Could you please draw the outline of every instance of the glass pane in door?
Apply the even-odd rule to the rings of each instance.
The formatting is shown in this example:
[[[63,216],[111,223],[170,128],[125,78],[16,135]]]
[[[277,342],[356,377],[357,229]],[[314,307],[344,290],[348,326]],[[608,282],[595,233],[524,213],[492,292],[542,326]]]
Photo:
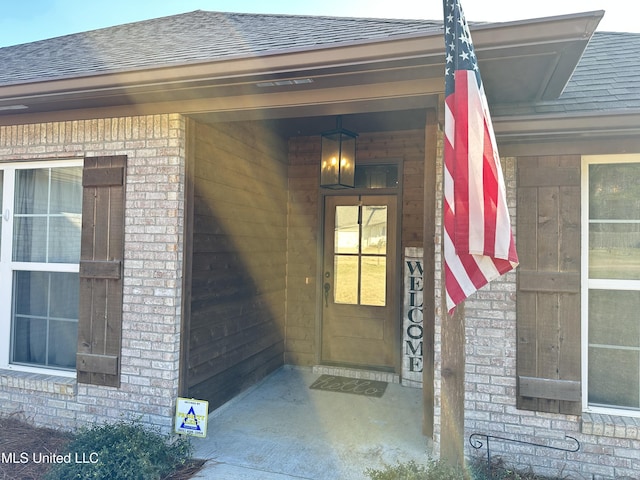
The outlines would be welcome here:
[[[378,257],[370,256],[364,256],[361,260],[361,273],[362,277],[361,286],[361,299],[360,303],[363,305],[380,306],[385,306],[386,302],[386,257],[382,256]]]
[[[359,277],[358,268],[358,256],[354,255],[335,255],[334,262],[334,302],[341,304],[358,304],[358,281]]]
[[[387,206],[380,206],[364,205],[362,215],[362,250],[363,254],[380,254],[384,255],[386,251],[387,219]]]
[[[361,242],[362,246],[361,271],[361,283],[360,288],[362,305],[382,306],[386,305],[386,266],[387,232],[387,205],[363,205],[362,210],[362,217]]]
[[[335,215],[334,250],[334,290],[333,297],[335,303],[344,304],[358,304],[358,287],[359,283],[358,260],[358,254],[360,250],[359,225],[359,205],[347,205],[345,206],[336,206]]]
[[[335,219],[335,227],[334,250],[336,254],[357,254],[360,248],[359,241],[359,225],[358,221],[359,215],[359,205],[350,205],[348,206],[336,206]]]

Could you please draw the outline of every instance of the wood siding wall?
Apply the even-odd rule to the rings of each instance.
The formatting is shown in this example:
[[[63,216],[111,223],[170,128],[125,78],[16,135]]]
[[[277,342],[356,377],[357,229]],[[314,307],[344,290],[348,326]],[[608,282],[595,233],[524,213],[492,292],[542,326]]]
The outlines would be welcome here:
[[[319,217],[322,213],[319,203],[319,176],[320,136],[291,138],[289,142],[288,255],[287,260],[287,313],[285,362],[290,364],[313,365],[318,361],[317,329],[316,318],[318,311],[317,263],[321,236]],[[423,247],[423,240],[425,131],[417,130],[360,134],[357,141],[357,161],[382,159],[403,161],[403,187],[401,205],[402,240],[401,251],[408,246]]]
[[[186,334],[188,339],[186,381],[187,395],[210,400],[210,409],[217,407],[283,364],[285,307],[286,243],[286,192],[287,158],[286,143],[262,126],[252,123],[207,125],[191,122],[189,127],[196,131],[190,133],[191,179],[192,216],[186,220],[192,223],[192,245],[189,317]]]

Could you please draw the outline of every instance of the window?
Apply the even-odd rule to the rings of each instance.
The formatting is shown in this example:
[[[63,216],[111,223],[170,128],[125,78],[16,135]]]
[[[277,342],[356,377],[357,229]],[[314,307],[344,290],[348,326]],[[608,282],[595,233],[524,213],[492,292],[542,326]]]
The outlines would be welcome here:
[[[640,413],[640,297],[640,156],[633,155],[615,156],[590,156],[583,159],[582,265],[583,379],[583,401],[587,410],[597,411],[617,410]]]
[[[384,188],[398,188],[399,184],[398,177],[398,164],[357,164],[355,170],[355,188],[377,189]]]
[[[75,370],[78,320],[80,239],[82,203],[82,167],[78,161],[53,161],[47,162],[0,165],[0,190],[2,194],[2,227],[0,231],[0,330],[0,367],[36,371],[43,368],[70,371]]]

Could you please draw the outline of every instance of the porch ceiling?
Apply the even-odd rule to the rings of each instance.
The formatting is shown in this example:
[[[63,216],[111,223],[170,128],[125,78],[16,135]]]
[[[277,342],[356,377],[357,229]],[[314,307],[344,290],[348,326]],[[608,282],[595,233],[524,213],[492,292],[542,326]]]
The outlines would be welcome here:
[[[0,125],[44,121],[175,112],[193,116],[205,122],[277,119],[284,131],[297,134],[325,129],[323,119],[303,121],[315,117],[352,114],[356,123],[366,121],[363,115],[378,112],[418,112],[425,108],[438,106],[443,92],[444,49],[441,31],[422,35],[303,50],[281,51],[254,57],[242,57],[176,67],[149,69],[10,85],[0,87]],[[472,32],[489,102],[497,105],[554,99],[561,93],[603,14],[599,11],[507,23],[476,25]],[[351,127],[365,132],[376,124],[392,126],[413,119],[396,115],[396,121],[369,114],[368,123]]]

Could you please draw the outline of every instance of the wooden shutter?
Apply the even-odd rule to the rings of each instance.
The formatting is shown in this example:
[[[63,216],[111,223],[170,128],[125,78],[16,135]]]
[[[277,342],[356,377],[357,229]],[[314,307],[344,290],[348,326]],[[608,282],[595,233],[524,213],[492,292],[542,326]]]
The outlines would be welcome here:
[[[580,269],[580,156],[518,158],[517,246],[519,257],[517,304],[517,352],[518,408],[547,412],[581,414]]]
[[[122,326],[124,235],[124,208],[126,156],[85,157],[83,176],[83,197],[80,272],[80,296],[77,362],[77,381],[83,383],[120,387],[120,361]]]

